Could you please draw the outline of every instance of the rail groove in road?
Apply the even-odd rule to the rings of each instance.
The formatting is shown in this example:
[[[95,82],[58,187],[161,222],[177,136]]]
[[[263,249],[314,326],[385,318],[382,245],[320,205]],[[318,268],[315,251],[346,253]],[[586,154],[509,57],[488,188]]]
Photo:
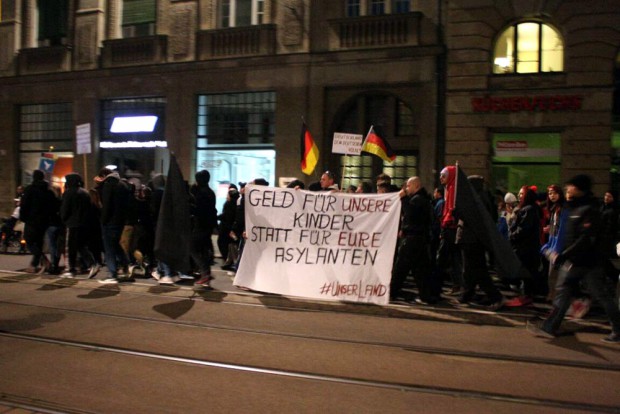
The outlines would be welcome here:
[[[433,386],[425,386],[327,375],[315,374],[297,371],[273,369],[254,366],[182,357],[166,354],[149,352],[66,340],[53,339],[35,335],[22,334],[0,331],[0,336],[20,340],[25,340],[54,345],[72,347],[94,351],[114,353],[129,356],[176,362],[198,366],[224,369],[284,377],[326,382],[347,385],[395,390],[402,392],[424,393],[459,398],[480,399],[501,402],[570,410],[579,410],[606,413],[620,413],[620,407],[592,404],[580,403],[529,397],[517,397],[506,394],[466,390]]]
[[[60,307],[16,303],[0,300],[0,304],[8,304],[14,306],[29,307],[102,317],[167,325],[194,327],[232,332],[247,333],[259,335],[285,337],[300,339],[306,339],[336,343],[341,343],[401,349],[413,352],[445,356],[490,360],[506,361],[531,364],[568,367],[593,370],[610,371],[620,371],[620,365],[607,362],[603,363],[563,360],[530,356],[518,356],[490,353],[484,353],[437,347],[420,346],[408,344],[355,340],[312,335],[307,335],[283,332],[244,328],[204,323],[177,321],[169,321],[155,318],[120,315],[88,310],[78,310]],[[1,330],[0,332],[10,333]]]

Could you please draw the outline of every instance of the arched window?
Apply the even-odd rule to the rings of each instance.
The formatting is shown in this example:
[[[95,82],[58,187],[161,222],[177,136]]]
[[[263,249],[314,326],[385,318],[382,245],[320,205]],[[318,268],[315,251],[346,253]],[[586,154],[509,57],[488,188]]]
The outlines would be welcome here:
[[[555,72],[563,72],[563,41],[559,31],[544,23],[530,21],[515,24],[505,29],[497,39],[494,50],[493,71],[496,74],[519,73]]]

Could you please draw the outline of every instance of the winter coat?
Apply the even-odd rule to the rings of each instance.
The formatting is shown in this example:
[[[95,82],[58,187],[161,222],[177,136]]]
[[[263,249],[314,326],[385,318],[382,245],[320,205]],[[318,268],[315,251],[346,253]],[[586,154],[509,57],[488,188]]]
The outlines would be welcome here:
[[[420,236],[430,240],[431,230],[431,225],[433,218],[431,199],[427,191],[423,187],[410,197],[404,197],[402,205],[403,210],[402,214],[401,231],[404,237]]]
[[[49,186],[48,181],[35,181],[24,190],[20,205],[20,220],[30,226],[44,229],[48,227],[54,215],[58,213],[58,201],[54,192]]]
[[[63,195],[60,214],[62,221],[67,228],[75,228],[87,226],[92,205],[89,194],[85,189],[81,187],[82,180],[78,174],[70,174],[66,176],[66,189]]]
[[[564,247],[557,259],[559,263],[567,261],[578,266],[592,266],[601,264],[604,259],[603,252],[600,245],[599,234],[601,222],[601,216],[597,199],[591,195],[587,195],[582,197],[576,198],[567,202],[568,212],[565,217],[565,221],[559,225],[565,229]]]
[[[121,181],[118,173],[111,173],[104,179],[102,189],[102,204],[101,219],[102,225],[113,225],[124,226],[126,222],[127,218],[130,197],[131,195],[129,189],[125,183]]]

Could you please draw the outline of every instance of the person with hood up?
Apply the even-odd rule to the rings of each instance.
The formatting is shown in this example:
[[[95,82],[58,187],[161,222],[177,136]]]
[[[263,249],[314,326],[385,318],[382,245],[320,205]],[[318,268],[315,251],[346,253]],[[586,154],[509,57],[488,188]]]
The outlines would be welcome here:
[[[460,249],[456,242],[457,221],[454,214],[456,192],[456,177],[457,171],[455,166],[447,166],[441,171],[439,176],[440,184],[444,186],[444,200],[443,210],[440,223],[440,240],[437,255],[437,265],[442,269],[449,269],[452,285],[451,295],[459,295],[464,285],[462,273],[462,265]]]
[[[120,244],[120,240],[127,217],[129,203],[131,195],[129,190],[125,183],[121,181],[120,177],[118,173],[104,167],[99,173],[99,177],[103,178],[101,189],[101,197],[102,207],[101,214],[102,232],[105,254],[105,260],[108,273],[108,277],[99,280],[100,283],[107,284],[117,284],[121,275],[118,264],[119,264],[123,276],[127,277],[128,258]]]
[[[64,278],[74,278],[77,272],[77,255],[79,254],[82,260],[89,268],[88,278],[94,277],[100,269],[99,265],[95,260],[93,255],[88,248],[88,221],[90,217],[91,203],[90,195],[83,187],[83,181],[81,176],[76,173],[71,173],[65,176],[65,191],[62,197],[61,212],[60,214],[62,221],[68,230],[68,256],[69,268],[60,276]]]
[[[41,263],[49,263],[43,252],[43,246],[45,234],[53,216],[58,213],[58,205],[56,201],[56,197],[48,182],[45,178],[44,172],[40,170],[34,170],[32,176],[33,182],[25,188],[20,205],[20,220],[25,222],[24,235],[28,248],[32,254],[32,258],[29,266],[26,271],[29,273],[35,273],[45,270]]]
[[[197,265],[200,273],[200,278],[195,284],[201,286],[210,287],[210,282],[213,278],[211,271],[211,263],[213,256],[213,245],[211,237],[217,222],[216,195],[209,186],[210,174],[207,170],[200,170],[195,175],[196,183],[191,192],[192,196],[192,200],[190,207],[193,218],[193,225],[191,239],[191,257]]]
[[[551,313],[541,324],[527,323],[527,330],[534,335],[551,339],[555,337],[560,327],[565,315],[571,304],[571,300],[579,288],[581,281],[585,282],[594,298],[598,300],[605,311],[612,327],[612,332],[601,340],[605,342],[614,343],[620,342],[620,311],[606,283],[603,266],[605,257],[600,245],[599,235],[601,222],[601,214],[599,204],[591,191],[591,180],[589,176],[580,174],[566,182],[566,194],[568,214],[561,216],[565,221],[559,225],[565,230],[561,252],[549,255],[551,265],[559,265],[559,273]]]

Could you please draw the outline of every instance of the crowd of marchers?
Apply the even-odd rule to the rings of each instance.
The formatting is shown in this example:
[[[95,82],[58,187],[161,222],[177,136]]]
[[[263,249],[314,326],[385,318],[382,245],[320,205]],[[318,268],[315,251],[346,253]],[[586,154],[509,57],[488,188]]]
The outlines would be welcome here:
[[[494,271],[498,260],[475,228],[481,224],[469,221],[456,202],[457,167],[448,165],[438,176],[440,185],[430,195],[419,177],[411,177],[400,188],[392,184],[390,176],[381,173],[374,182],[365,181],[341,190],[335,174],[326,170],[318,181],[307,186],[308,191],[344,191],[352,193],[376,193],[399,192],[402,205],[397,244],[390,286],[390,301],[432,305],[442,301],[458,307],[474,307],[490,311],[531,305],[536,301],[551,303],[551,312],[541,323],[528,323],[527,330],[536,335],[551,338],[558,334],[563,317],[570,312],[574,318],[582,318],[594,303],[604,308],[613,330],[604,340],[610,342],[620,342],[620,314],[617,295],[618,271],[614,265],[618,235],[618,210],[613,192],[608,190],[601,201],[592,192],[592,181],[588,175],[577,175],[561,185],[551,183],[543,193],[533,186],[523,185],[517,193],[493,194],[486,189],[483,176],[469,176],[468,180],[479,201],[478,208],[485,209],[496,225],[496,230],[510,246],[521,266],[518,278],[503,278]],[[205,169],[196,173],[194,185],[187,186],[191,232],[189,247],[192,269],[176,269],[157,257],[154,244],[166,181],[164,175],[156,174],[145,184],[121,177],[117,171],[104,168],[94,178],[91,189],[87,191],[82,177],[76,173],[66,175],[64,191],[46,181],[43,171],[34,170],[30,186],[18,187],[15,209],[2,225],[2,242],[5,249],[18,221],[24,222],[23,237],[32,256],[27,272],[48,274],[70,279],[82,273],[91,278],[106,272],[96,280],[108,285],[151,276],[164,285],[173,284],[182,279],[201,287],[210,287],[215,256],[212,235],[217,234],[217,246],[223,260],[222,269],[234,272],[239,264],[245,241],[244,183],[230,184],[221,213],[216,211],[216,196],[209,184],[210,174]],[[295,180],[287,186],[298,189],[306,187],[302,181]],[[258,177],[251,184],[269,186],[266,180]],[[64,255],[67,262],[61,267],[60,262]]]

